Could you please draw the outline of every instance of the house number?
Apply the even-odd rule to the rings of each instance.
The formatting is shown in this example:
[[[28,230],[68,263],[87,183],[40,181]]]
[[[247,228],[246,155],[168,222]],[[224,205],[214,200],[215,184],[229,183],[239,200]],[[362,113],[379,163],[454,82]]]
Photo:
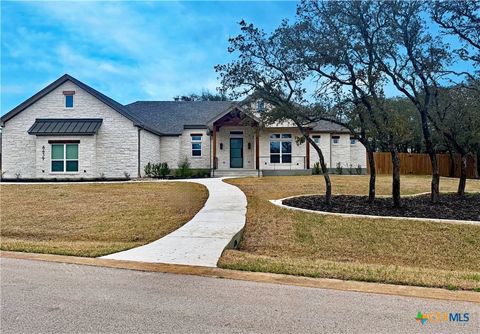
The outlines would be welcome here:
[[[42,146],[42,160],[45,160],[45,146]]]

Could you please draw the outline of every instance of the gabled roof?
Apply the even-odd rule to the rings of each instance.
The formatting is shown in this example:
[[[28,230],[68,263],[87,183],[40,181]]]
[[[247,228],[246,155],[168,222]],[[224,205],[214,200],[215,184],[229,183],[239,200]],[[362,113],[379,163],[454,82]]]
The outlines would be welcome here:
[[[166,135],[180,135],[185,128],[207,128],[207,124],[209,120],[231,108],[237,103],[230,101],[139,101],[126,105],[130,113],[152,127]]]
[[[1,117],[1,122],[4,123],[6,122],[54,90],[64,83],[70,81],[93,96],[130,120],[137,126],[138,126],[156,134],[161,135],[161,134],[143,123],[133,115],[121,104],[107,96],[69,75],[65,74],[37,93]]]
[[[34,135],[40,136],[53,135],[92,135],[96,133],[100,127],[102,123],[103,119],[90,119],[78,118],[76,119],[36,119],[35,123],[31,127],[28,131],[29,134]]]
[[[138,101],[127,105],[123,105],[67,74],[61,77],[22,103],[0,118],[2,124],[6,122],[30,106],[67,81],[70,81],[119,113],[133,122],[135,126],[158,135],[181,135],[184,129],[194,129],[206,128],[214,121],[235,108],[242,110],[242,106],[251,100],[251,96],[240,102],[230,101]],[[348,133],[348,130],[340,126],[330,122],[320,121],[313,127],[312,131],[327,132]]]

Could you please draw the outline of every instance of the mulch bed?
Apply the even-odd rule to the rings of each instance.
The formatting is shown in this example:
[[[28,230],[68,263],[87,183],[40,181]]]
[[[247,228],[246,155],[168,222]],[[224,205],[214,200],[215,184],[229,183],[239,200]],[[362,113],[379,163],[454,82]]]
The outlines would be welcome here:
[[[332,205],[329,206],[324,203],[324,196],[317,195],[311,196],[305,196],[288,199],[283,201],[284,205],[306,209],[338,213],[356,214],[380,216],[410,217],[423,218],[446,219],[476,221],[480,221],[480,193],[468,194],[464,197],[457,196],[456,194],[442,194],[439,203],[435,204],[430,204],[430,195],[423,195],[412,197],[402,197],[402,208],[394,208],[392,198],[378,198],[372,203],[367,202],[368,196],[339,195],[332,196]]]

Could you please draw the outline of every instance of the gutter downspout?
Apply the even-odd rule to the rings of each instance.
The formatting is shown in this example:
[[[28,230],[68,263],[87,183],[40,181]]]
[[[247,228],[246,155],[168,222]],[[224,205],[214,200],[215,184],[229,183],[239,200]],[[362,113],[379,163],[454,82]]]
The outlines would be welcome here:
[[[141,137],[140,132],[141,134],[141,128],[138,128],[138,154],[137,161],[138,171],[137,169],[138,178],[141,178],[141,165],[140,167],[141,159]]]

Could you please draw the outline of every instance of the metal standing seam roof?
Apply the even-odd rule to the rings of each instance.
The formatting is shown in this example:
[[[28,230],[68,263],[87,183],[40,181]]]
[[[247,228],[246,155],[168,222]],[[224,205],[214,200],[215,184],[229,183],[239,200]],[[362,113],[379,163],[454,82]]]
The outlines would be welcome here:
[[[40,136],[51,135],[92,135],[96,133],[101,125],[103,119],[36,119],[35,123],[32,125],[28,131],[29,134],[34,135]]]

